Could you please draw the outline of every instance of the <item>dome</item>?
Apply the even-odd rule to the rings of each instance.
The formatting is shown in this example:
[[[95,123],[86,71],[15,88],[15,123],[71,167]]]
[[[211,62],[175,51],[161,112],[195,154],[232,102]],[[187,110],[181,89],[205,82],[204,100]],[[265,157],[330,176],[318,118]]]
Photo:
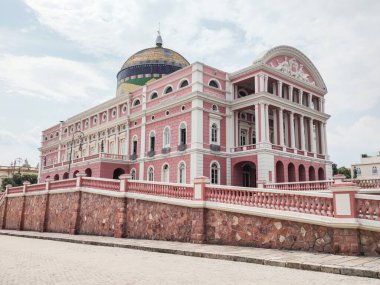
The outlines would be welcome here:
[[[118,84],[127,83],[138,85],[143,85],[150,80],[160,78],[164,75],[172,73],[184,67],[189,66],[189,62],[180,54],[170,49],[162,47],[162,39],[159,33],[156,42],[156,47],[144,49],[131,56],[123,65],[117,76]]]

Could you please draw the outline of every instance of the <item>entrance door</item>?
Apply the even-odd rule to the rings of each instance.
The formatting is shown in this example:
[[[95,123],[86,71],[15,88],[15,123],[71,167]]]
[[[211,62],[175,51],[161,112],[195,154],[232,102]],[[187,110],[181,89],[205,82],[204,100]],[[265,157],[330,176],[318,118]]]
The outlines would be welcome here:
[[[245,165],[243,168],[243,187],[251,187],[251,183],[252,169],[250,165]]]

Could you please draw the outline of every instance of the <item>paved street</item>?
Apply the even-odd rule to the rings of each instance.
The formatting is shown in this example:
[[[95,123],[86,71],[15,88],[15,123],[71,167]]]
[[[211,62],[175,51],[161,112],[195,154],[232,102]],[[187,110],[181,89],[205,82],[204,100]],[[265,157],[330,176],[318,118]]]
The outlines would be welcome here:
[[[138,284],[274,284],[320,284],[322,280],[331,284],[340,284],[344,282],[348,284],[379,284],[380,280],[359,277],[355,277],[269,266],[246,263],[150,252],[120,248],[86,245],[8,236],[0,236],[0,284]]]

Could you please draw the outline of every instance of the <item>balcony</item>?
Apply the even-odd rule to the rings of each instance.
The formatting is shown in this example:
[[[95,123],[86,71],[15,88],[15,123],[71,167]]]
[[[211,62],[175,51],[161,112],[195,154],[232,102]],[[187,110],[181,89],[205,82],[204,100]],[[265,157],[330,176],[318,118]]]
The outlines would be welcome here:
[[[137,159],[137,155],[138,154],[134,153],[130,155],[129,158],[129,159],[133,161]]]
[[[170,147],[164,147],[166,148],[162,148],[161,152],[162,154],[166,154],[170,153]]]
[[[182,144],[178,145],[178,151],[185,151],[187,146],[186,144]]]
[[[305,150],[301,150],[296,148],[291,148],[286,146],[282,146],[274,144],[268,143],[257,143],[259,144],[255,144],[240,146],[234,147],[229,150],[233,153],[238,152],[252,151],[255,152],[261,149],[272,149],[272,150],[284,152],[289,153],[315,158],[322,159],[328,159],[328,158],[325,154],[321,154],[310,152]],[[210,145],[210,149],[211,147],[213,145]]]
[[[216,152],[220,152],[221,148],[220,145],[211,144],[210,146],[210,150]]]
[[[151,157],[155,156],[155,150],[152,150],[148,151],[147,155],[149,156],[147,157]]]
[[[84,162],[91,161],[119,161],[117,162],[123,161],[127,161],[127,156],[125,155],[114,154],[106,153],[98,153],[100,154],[95,154],[83,157],[77,158],[73,158],[71,162],[71,165],[80,164]],[[62,162],[48,165],[43,167],[44,171],[45,170],[66,166],[70,164],[70,161],[66,161]]]

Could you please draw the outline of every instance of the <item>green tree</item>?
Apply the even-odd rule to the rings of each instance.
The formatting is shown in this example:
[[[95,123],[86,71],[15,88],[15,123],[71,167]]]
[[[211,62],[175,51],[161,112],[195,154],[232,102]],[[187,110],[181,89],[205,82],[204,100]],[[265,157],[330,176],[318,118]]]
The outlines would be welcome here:
[[[10,184],[15,187],[18,186],[22,186],[23,184],[23,182],[28,181],[32,184],[36,184],[38,180],[38,179],[37,175],[33,174],[22,174],[15,173],[12,178],[6,178],[2,180],[2,190],[4,191],[6,187],[6,185]]]
[[[342,174],[346,176],[346,178],[351,178],[351,171],[350,169],[343,166],[343,167],[338,168],[338,174]]]

